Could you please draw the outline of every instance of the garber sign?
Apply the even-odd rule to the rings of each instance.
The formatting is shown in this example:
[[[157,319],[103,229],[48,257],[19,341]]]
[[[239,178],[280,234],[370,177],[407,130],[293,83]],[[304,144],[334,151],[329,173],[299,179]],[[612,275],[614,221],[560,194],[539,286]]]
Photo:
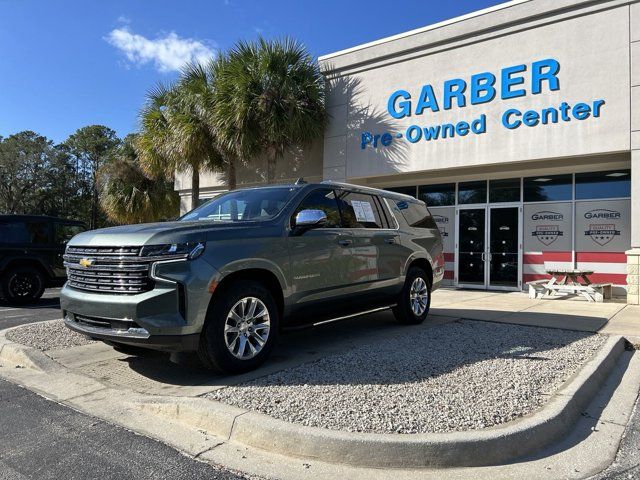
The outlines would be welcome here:
[[[532,62],[531,64],[520,64],[504,68],[497,73],[483,72],[472,75],[468,79],[456,78],[447,80],[437,89],[431,84],[424,84],[419,91],[412,92],[402,89],[396,90],[389,97],[387,103],[387,113],[395,119],[402,119],[421,116],[426,114],[455,109],[463,109],[469,105],[485,104],[494,101],[499,94],[500,99],[505,101],[529,95],[537,95],[547,91],[560,91],[560,63],[557,59],[549,58]],[[470,135],[480,135],[487,132],[487,114],[482,114],[475,118],[434,125],[422,125],[416,122],[399,132],[374,132],[366,131],[361,134],[361,149],[389,147],[395,141],[405,140],[413,144],[422,141],[429,141]],[[515,108],[504,109],[500,120],[503,127],[510,130],[515,130],[521,127],[535,127],[575,120],[582,121],[591,117],[596,118],[600,117],[605,101],[601,98],[571,105],[566,102],[540,109],[522,111]]]

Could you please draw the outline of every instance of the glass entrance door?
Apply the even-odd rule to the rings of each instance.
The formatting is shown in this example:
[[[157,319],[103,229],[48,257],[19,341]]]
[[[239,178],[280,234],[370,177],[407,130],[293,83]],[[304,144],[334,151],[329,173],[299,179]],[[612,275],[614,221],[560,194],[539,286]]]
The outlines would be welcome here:
[[[513,289],[518,289],[519,285],[519,216],[519,207],[490,207],[489,235],[488,268],[488,288]]]
[[[458,254],[457,271],[458,285],[461,286],[475,288],[486,288],[486,208],[482,208],[464,209],[460,209],[458,215]]]
[[[457,286],[467,288],[510,290],[518,290],[520,286],[519,281],[521,277],[519,265],[520,229],[520,206],[489,206],[483,207],[462,208],[458,210],[457,267]]]

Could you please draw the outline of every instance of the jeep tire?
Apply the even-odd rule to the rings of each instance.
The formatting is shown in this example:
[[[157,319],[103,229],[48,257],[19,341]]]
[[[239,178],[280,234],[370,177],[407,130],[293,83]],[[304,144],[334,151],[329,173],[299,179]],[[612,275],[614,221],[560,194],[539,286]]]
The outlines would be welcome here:
[[[0,295],[7,303],[15,305],[24,305],[35,301],[41,297],[45,288],[45,278],[40,270],[30,266],[17,266],[9,269],[3,273],[0,279]]]

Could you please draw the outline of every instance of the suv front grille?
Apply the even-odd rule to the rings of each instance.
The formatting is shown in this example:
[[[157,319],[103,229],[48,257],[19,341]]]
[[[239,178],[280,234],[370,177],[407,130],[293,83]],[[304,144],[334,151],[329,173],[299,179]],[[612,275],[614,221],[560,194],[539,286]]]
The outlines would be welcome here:
[[[101,293],[136,294],[151,290],[154,286],[149,273],[150,263],[149,259],[139,256],[140,247],[68,247],[64,257],[64,264],[67,270],[68,284],[72,288],[80,290]]]

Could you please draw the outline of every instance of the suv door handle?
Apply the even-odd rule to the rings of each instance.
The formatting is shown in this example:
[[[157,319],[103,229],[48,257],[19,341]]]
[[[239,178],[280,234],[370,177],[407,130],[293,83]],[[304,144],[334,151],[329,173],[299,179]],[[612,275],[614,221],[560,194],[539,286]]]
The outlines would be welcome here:
[[[338,244],[344,247],[351,245],[352,241],[353,240],[347,239],[340,239],[339,241],[338,239]]]
[[[385,238],[385,243],[390,244],[395,244],[396,242],[396,241],[395,237],[388,237],[390,238]]]

